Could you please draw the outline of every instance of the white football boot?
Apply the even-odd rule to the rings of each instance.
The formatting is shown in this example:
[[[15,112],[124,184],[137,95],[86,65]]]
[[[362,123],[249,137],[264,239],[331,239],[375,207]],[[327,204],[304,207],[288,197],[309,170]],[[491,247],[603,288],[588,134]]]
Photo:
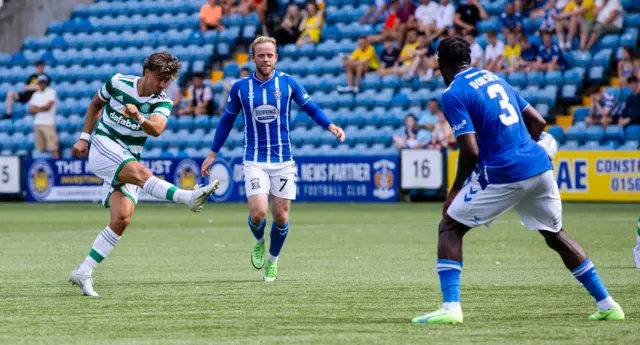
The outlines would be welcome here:
[[[100,295],[93,289],[93,283],[91,275],[84,275],[79,273],[77,268],[71,274],[69,280],[73,285],[77,285],[82,289],[84,296],[89,296],[96,297]]]
[[[196,212],[200,212],[206,202],[211,194],[215,193],[215,192],[219,185],[219,180],[215,179],[209,185],[202,187],[196,186],[196,189],[192,193],[191,198],[187,205],[191,211]]]

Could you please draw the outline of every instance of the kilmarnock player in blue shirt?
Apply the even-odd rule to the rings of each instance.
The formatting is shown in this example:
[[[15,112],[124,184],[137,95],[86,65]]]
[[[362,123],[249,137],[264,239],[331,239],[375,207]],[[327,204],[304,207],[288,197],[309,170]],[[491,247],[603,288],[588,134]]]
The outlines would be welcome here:
[[[589,317],[590,320],[624,320],[623,310],[610,296],[600,279],[593,264],[578,243],[568,237],[562,229],[562,206],[550,159],[544,148],[536,143],[544,129],[546,123],[539,113],[531,106],[506,82],[490,72],[470,67],[470,47],[464,39],[457,37],[443,39],[437,49],[440,68],[448,88],[444,92],[442,98],[443,112],[455,133],[460,152],[455,180],[443,206],[443,218],[439,226],[437,271],[440,279],[443,298],[442,309],[413,319],[413,323],[428,324],[452,324],[464,322],[460,302],[460,276],[462,268],[462,240],[465,233],[475,226],[488,225],[499,216],[514,207],[528,230],[539,230],[549,247],[560,255],[565,265],[596,300],[598,311]],[[477,180],[464,184],[475,169],[479,172]]]
[[[248,225],[256,240],[251,255],[252,264],[257,269],[261,269],[265,264],[265,217],[269,207],[269,194],[271,197],[271,207],[273,219],[270,235],[271,239],[264,277],[264,281],[274,281],[277,277],[277,260],[289,230],[289,211],[291,200],[296,199],[296,188],[295,181],[297,169],[293,160],[289,129],[291,101],[295,101],[315,122],[329,131],[343,143],[346,135],[343,130],[332,123],[321,109],[312,102],[305,89],[290,75],[273,70],[278,58],[275,38],[262,36],[255,39],[251,46],[253,60],[256,65],[256,72],[250,76],[239,80],[232,86],[225,110],[215,134],[211,151],[202,166],[202,176],[209,176],[209,170],[232,128],[238,112],[244,113],[244,146],[243,169],[246,191],[250,212],[248,219]]]

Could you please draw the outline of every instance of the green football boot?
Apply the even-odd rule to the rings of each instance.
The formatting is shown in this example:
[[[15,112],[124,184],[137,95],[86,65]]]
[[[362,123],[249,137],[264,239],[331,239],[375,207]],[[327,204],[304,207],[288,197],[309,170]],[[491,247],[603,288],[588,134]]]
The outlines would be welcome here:
[[[258,269],[262,269],[264,267],[265,263],[265,242],[263,241],[261,242],[256,242],[254,243],[251,255],[251,262],[254,268]]]
[[[593,320],[600,321],[600,320],[607,321],[617,321],[624,320],[625,316],[623,311],[621,307],[618,303],[614,303],[614,306],[610,310],[606,311],[599,311],[593,314],[589,318],[589,320]]]
[[[463,315],[461,309],[456,310],[452,311],[448,311],[441,308],[441,309],[435,311],[425,315],[413,318],[411,323],[418,324],[454,324],[463,323]]]
[[[264,281],[267,282],[272,282],[276,280],[277,278],[278,273],[277,266],[277,262],[273,262],[269,260],[266,260],[266,265],[264,277]]]

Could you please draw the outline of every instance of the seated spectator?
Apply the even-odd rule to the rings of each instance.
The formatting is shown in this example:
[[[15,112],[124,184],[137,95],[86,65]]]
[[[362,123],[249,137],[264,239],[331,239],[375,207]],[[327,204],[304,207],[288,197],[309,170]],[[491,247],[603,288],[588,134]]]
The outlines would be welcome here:
[[[207,0],[207,3],[203,4],[200,10],[200,28],[203,33],[209,30],[214,30],[221,31],[225,29],[221,23],[222,17],[222,6],[219,5],[217,0]]]
[[[338,87],[338,91],[343,92],[359,92],[361,80],[365,73],[372,71],[376,71],[380,66],[374,47],[368,43],[366,36],[358,37],[356,49],[352,53],[349,59],[344,59],[344,65],[347,76],[347,87],[342,86]]]
[[[539,31],[547,31],[554,32],[556,28],[557,19],[561,13],[562,13],[568,2],[568,0],[548,0],[545,5],[531,12],[531,19],[543,18]]]
[[[400,49],[394,46],[394,41],[391,37],[384,40],[384,48],[382,52],[380,57],[381,67],[377,73],[383,76],[397,73],[398,63],[399,58],[400,54]]]
[[[464,37],[467,42],[468,42],[470,46],[471,56],[471,67],[478,68],[483,68],[484,51],[480,45],[475,41],[475,37],[471,34],[466,34]]]
[[[516,11],[513,3],[507,3],[505,6],[505,11],[501,14],[500,18],[503,35],[506,37],[509,32],[513,32],[519,35],[522,31],[523,18],[521,13]]]
[[[225,80],[223,87],[223,91],[219,99],[218,107],[217,113],[220,114],[224,113],[224,112],[232,85],[239,80],[250,76],[250,71],[248,67],[244,67],[240,69],[239,77]]]
[[[559,45],[553,43],[552,34],[547,31],[541,33],[543,44],[543,46],[539,48],[538,55],[538,69],[546,71],[550,71],[559,69],[563,69],[568,65],[565,59],[562,51]]]
[[[6,112],[2,119],[6,119],[11,118],[13,109],[13,104],[16,100],[20,103],[28,103],[32,96],[39,88],[38,77],[42,75],[46,76],[48,80],[51,80],[49,76],[45,73],[45,65],[43,61],[37,61],[35,64],[36,72],[30,75],[27,79],[24,87],[23,92],[18,93],[14,91],[9,91],[6,96],[5,102],[6,106]]]
[[[229,16],[236,13],[240,13],[239,7],[234,4],[238,1],[232,0],[220,0],[220,5],[222,9],[222,16],[224,17]]]
[[[410,67],[405,71],[404,76],[405,79],[410,79],[417,75],[421,81],[427,81],[431,80],[437,67],[437,62],[435,58],[435,54],[436,52],[428,38],[424,33],[418,33],[418,39],[419,46],[415,49],[412,61]]]
[[[360,24],[370,23],[371,24],[376,24],[381,17],[389,10],[388,1],[386,0],[374,0],[365,15],[360,18]]]
[[[37,78],[38,89],[32,95],[29,101],[29,112],[35,114],[34,123],[35,146],[38,151],[47,152],[51,152],[54,159],[60,159],[59,153],[58,140],[55,126],[56,104],[57,95],[55,90],[49,87],[50,81],[47,75],[41,74]]]
[[[616,124],[623,113],[624,105],[615,94],[607,91],[600,91],[599,87],[594,87],[591,93],[591,105],[589,114],[585,121],[587,125],[600,125],[604,127],[608,126],[610,124]]]
[[[270,35],[274,31],[277,24],[281,19],[275,15],[279,13],[280,9],[280,2],[277,0],[253,0],[253,7],[257,13],[260,21],[263,35]]]
[[[488,15],[481,5],[478,0],[467,0],[467,3],[459,5],[456,11],[454,21],[454,25],[457,33],[463,35],[469,33],[476,35],[476,24],[480,19],[484,20],[488,19]]]
[[[440,0],[440,4],[436,21],[436,30],[430,34],[433,41],[442,35],[453,35],[455,32],[454,26],[455,14],[455,9],[452,3],[448,0]]]
[[[571,45],[578,29],[585,30],[591,26],[594,19],[592,11],[594,7],[594,0],[571,0],[565,8],[563,13],[555,16],[556,22],[556,33],[558,36],[559,47],[562,49],[571,49]],[[565,42],[565,30],[567,30],[568,34]]]
[[[273,35],[278,45],[284,45],[296,43],[297,40],[300,35],[300,29],[303,17],[298,7],[295,3],[292,3],[287,6],[286,12],[284,18],[275,31]]]
[[[497,40],[497,33],[494,31],[488,31],[487,36],[488,43],[485,49],[484,64],[484,68],[493,72],[498,72],[501,70],[504,63],[504,42]]]
[[[399,9],[399,4],[398,0],[392,0],[388,7],[389,9],[387,17],[383,25],[382,30],[380,34],[370,36],[368,39],[370,43],[373,43],[389,39],[398,40],[400,41],[402,39],[400,27],[400,22],[398,18],[397,13]]]
[[[518,70],[521,54],[521,47],[517,41],[515,32],[508,32],[506,38],[507,36],[507,44],[504,49],[504,68],[510,73],[514,72]]]
[[[438,117],[438,121],[433,130],[432,135],[432,141],[428,148],[435,149],[439,149],[444,148],[455,147],[456,143],[456,139],[452,130],[448,122],[444,116],[442,112],[440,112],[437,117]]]
[[[212,90],[209,86],[205,85],[203,81],[204,77],[202,73],[195,73],[192,78],[192,84],[189,88],[190,101],[188,106],[180,110],[179,115],[194,115],[213,114],[214,108]]]
[[[625,108],[622,116],[620,119],[618,124],[622,126],[626,126],[631,124],[636,125],[640,125],[640,84],[636,76],[633,76],[627,79],[627,84],[631,91],[631,94],[627,97],[626,102]]]
[[[417,29],[417,24],[415,16],[416,6],[412,2],[412,0],[401,0],[401,5],[397,12],[398,19],[400,23],[400,37],[398,41],[400,44],[404,35],[409,29]]]
[[[434,129],[438,121],[438,116],[443,113],[440,108],[439,102],[435,99],[431,99],[428,103],[426,112],[419,118],[418,124],[421,129],[425,129],[431,131]]]
[[[618,61],[617,68],[620,85],[620,87],[625,87],[627,79],[639,73],[640,69],[640,65],[637,60],[635,54],[634,50],[630,47],[624,47],[623,50],[622,59]]]
[[[538,57],[538,47],[530,43],[527,36],[523,34],[520,38],[520,46],[521,50],[520,54],[519,69],[524,72],[528,72],[535,71],[539,69],[537,57]]]
[[[315,44],[319,42],[324,21],[324,10],[319,10],[316,4],[313,0],[309,0],[306,5],[306,17],[301,23],[300,29],[301,33],[300,37],[297,42],[297,45],[300,46],[307,44]]]
[[[591,22],[594,25],[588,26],[586,24],[581,33],[580,44],[581,50],[590,50],[600,38],[606,34],[617,33],[622,31],[623,21],[623,9],[620,0],[601,0],[606,2],[605,4],[594,11],[594,15],[596,15],[596,19],[595,23]]]
[[[397,75],[401,76],[410,71],[416,49],[419,47],[420,43],[417,39],[417,31],[414,29],[410,29],[407,33],[406,41],[400,53],[399,60],[399,67],[397,71]]]
[[[396,135],[393,137],[393,141],[397,149],[408,149],[417,148],[420,144],[417,138],[417,134],[420,129],[418,125],[416,116],[412,114],[408,114],[405,119],[405,127],[403,135]]]
[[[419,30],[427,34],[428,38],[431,39],[433,34],[437,29],[436,24],[439,10],[440,6],[434,1],[428,0],[421,0],[420,3],[415,12],[416,21],[418,30]]]
[[[514,3],[515,7],[515,11],[522,13],[529,13],[535,10],[544,6],[549,1],[541,0],[515,0]]]

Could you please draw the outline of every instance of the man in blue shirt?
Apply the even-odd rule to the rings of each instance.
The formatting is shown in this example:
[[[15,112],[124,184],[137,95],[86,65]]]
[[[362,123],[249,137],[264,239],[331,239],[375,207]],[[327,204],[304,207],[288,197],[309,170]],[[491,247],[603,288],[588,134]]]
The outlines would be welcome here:
[[[317,123],[329,131],[342,142],[346,139],[343,130],[332,123],[318,106],[314,104],[304,88],[290,75],[274,70],[278,57],[274,38],[262,36],[255,39],[251,46],[252,58],[256,65],[255,73],[234,83],[230,91],[225,110],[215,134],[211,151],[202,166],[202,174],[207,177],[210,173],[210,168],[231,130],[237,114],[242,112],[245,124],[243,170],[250,212],[248,219],[248,225],[256,240],[251,255],[252,264],[257,269],[261,269],[265,264],[265,217],[269,207],[269,194],[271,197],[271,208],[273,219],[270,235],[270,246],[264,276],[265,281],[275,281],[277,277],[277,260],[288,233],[290,202],[296,198],[295,180],[297,169],[293,159],[289,131],[291,101],[295,102]]]
[[[600,280],[594,266],[578,243],[568,237],[562,229],[562,206],[550,159],[544,148],[536,142],[540,137],[546,124],[542,116],[519,95],[508,83],[489,71],[470,67],[470,47],[464,39],[457,37],[443,39],[437,49],[440,68],[447,87],[442,96],[444,114],[454,131],[460,152],[456,176],[443,208],[443,218],[439,226],[438,256],[437,267],[443,298],[442,309],[413,319],[413,323],[428,324],[454,324],[463,322],[460,300],[460,276],[462,268],[462,238],[471,228],[483,225],[489,225],[497,218],[514,207],[527,230],[539,230],[548,245],[560,255],[565,265],[597,301],[598,312],[590,316],[590,320],[619,320],[625,318],[622,309],[611,297]],[[474,171],[478,171],[478,178],[464,185]]]
[[[505,11],[501,14],[500,18],[502,29],[503,35],[506,37],[509,32],[520,34],[522,31],[522,27],[523,17],[521,13],[516,11],[513,3],[510,2],[505,5]]]
[[[541,35],[542,35],[543,46],[539,48],[538,55],[538,62],[541,69],[546,71],[550,71],[559,69],[563,69],[567,67],[567,63],[565,59],[561,49],[558,45],[553,43],[552,33],[548,31],[543,31]]]

